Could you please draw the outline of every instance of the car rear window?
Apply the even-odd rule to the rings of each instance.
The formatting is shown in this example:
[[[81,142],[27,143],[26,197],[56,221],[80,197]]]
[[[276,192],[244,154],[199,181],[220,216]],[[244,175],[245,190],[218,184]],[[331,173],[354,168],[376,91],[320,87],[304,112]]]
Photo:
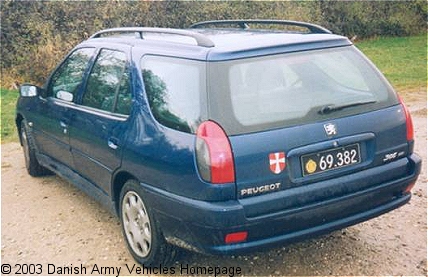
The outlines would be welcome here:
[[[144,82],[145,91],[148,99],[151,111],[156,120],[164,126],[189,133],[195,133],[198,126],[201,120],[201,114],[205,113],[206,101],[206,67],[204,62],[176,58],[146,55],[142,58],[141,62],[142,74]]]
[[[210,116],[221,124],[228,134],[239,134],[291,126],[356,114],[386,107],[397,103],[397,99],[390,86],[382,76],[354,46],[344,47],[268,56],[223,62],[210,63]]]

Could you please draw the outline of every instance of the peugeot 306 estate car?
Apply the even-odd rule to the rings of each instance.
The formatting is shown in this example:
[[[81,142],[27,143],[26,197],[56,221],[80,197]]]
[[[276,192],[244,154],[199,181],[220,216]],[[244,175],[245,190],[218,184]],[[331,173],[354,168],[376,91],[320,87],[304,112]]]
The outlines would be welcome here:
[[[204,21],[185,29],[143,28],[117,28],[100,31],[74,48],[52,73],[44,86],[22,85],[17,106],[16,122],[28,172],[33,177],[53,172],[67,179],[118,214],[127,246],[135,259],[145,265],[171,262],[178,247],[209,254],[235,254],[315,236],[367,220],[402,206],[411,199],[410,191],[420,173],[421,159],[413,151],[414,142],[412,122],[409,112],[388,82],[369,60],[345,37],[335,35],[322,27],[304,22],[264,20]]]

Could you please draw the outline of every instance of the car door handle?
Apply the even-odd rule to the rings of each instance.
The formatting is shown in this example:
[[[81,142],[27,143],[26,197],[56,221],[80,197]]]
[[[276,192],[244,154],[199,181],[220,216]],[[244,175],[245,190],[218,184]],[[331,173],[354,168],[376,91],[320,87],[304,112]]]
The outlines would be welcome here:
[[[118,147],[118,140],[115,138],[109,138],[108,141],[108,145],[111,149],[116,150]]]
[[[67,124],[63,121],[61,119],[60,124],[61,128],[63,128],[63,134],[66,135],[68,131],[67,128],[68,130],[68,124]]]

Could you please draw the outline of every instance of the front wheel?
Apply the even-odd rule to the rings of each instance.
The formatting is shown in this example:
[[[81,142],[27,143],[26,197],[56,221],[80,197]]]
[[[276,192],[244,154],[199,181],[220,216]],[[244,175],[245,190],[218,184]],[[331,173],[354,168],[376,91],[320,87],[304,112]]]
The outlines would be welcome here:
[[[144,201],[142,189],[137,181],[133,180],[127,181],[122,189],[120,199],[120,216],[123,233],[129,250],[136,261],[146,266],[163,264],[167,265],[173,261],[176,255],[176,248],[166,242],[150,208]]]
[[[26,168],[29,174],[34,177],[42,176],[50,174],[50,171],[39,164],[36,155],[36,150],[34,142],[31,133],[28,129],[26,122],[22,120],[20,127],[21,141],[23,149]]]

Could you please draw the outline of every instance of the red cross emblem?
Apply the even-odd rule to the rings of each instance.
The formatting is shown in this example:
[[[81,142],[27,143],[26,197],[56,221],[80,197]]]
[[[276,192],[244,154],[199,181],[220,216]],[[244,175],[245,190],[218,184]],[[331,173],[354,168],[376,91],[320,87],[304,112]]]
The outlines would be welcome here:
[[[273,173],[278,174],[282,172],[286,166],[285,159],[285,153],[283,152],[278,152],[274,153],[270,153],[269,155],[269,159],[270,169]]]

